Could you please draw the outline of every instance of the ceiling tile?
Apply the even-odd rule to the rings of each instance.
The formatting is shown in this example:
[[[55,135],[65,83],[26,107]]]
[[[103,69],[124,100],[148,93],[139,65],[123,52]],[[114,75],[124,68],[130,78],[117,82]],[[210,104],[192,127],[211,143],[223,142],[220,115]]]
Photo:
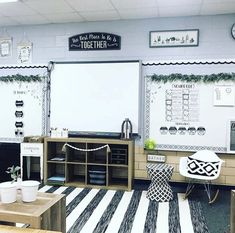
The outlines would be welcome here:
[[[173,6],[177,6],[179,7],[187,5],[195,5],[199,4],[199,5],[201,4],[203,0],[176,0],[178,1],[174,0],[157,0],[159,8],[160,7]]]
[[[175,6],[174,8],[170,7],[160,7],[159,10],[159,16],[162,17],[169,17],[186,16],[192,16],[199,15],[200,9],[200,5],[194,5],[190,6]]]
[[[144,8],[153,7],[157,7],[157,1],[155,0],[146,0],[148,1],[140,0],[110,0],[116,9],[132,9],[146,7]]]
[[[202,4],[201,10],[200,13],[202,15],[220,14],[225,14],[234,13],[235,11],[235,2],[233,1],[232,3],[222,4],[224,3],[207,4]]]
[[[31,25],[42,24],[46,24],[51,23],[50,21],[43,16],[38,14],[37,15],[21,16],[15,17],[15,18],[13,17],[11,18],[17,20],[20,24],[25,25]]]
[[[203,4],[220,4],[218,3],[223,4],[225,5],[230,3],[234,3],[234,0],[203,0],[202,3]]]
[[[16,20],[9,18],[11,17],[6,17],[2,16],[4,17],[0,17],[0,26],[8,26],[15,25],[19,25],[19,22],[15,21]],[[2,33],[3,32],[0,32],[0,37]]]
[[[112,5],[109,0],[66,0],[66,2],[72,6],[72,7],[78,11],[99,11],[110,10],[114,10],[114,9]]]
[[[36,12],[32,9],[30,8],[26,5],[21,2],[18,2],[14,3],[0,4],[0,10],[1,14],[5,16],[9,16],[30,15],[34,15]]]
[[[56,23],[60,22],[58,23],[74,22],[81,22],[85,20],[75,12],[73,13],[64,13],[52,14],[48,14],[44,16],[49,20],[50,20],[51,23]]]
[[[94,11],[81,12],[79,13],[85,20],[90,21],[95,21],[112,20],[119,20],[120,18],[120,17],[116,11],[112,10],[110,11],[98,11],[94,12]]]
[[[119,14],[122,19],[126,19],[143,18],[148,18],[157,17],[158,15],[158,8],[141,8],[139,9],[123,9],[119,10]]]
[[[64,0],[35,0],[31,1],[26,1],[25,4],[36,11],[42,14],[57,13],[74,12],[74,9],[70,7],[69,3],[68,5]]]
[[[108,20],[133,19],[141,18],[164,17],[191,16],[200,15],[205,15],[228,14],[235,13],[235,0],[21,0],[16,3],[10,3],[0,4],[0,26],[31,24],[65,23],[68,22],[95,21]]]

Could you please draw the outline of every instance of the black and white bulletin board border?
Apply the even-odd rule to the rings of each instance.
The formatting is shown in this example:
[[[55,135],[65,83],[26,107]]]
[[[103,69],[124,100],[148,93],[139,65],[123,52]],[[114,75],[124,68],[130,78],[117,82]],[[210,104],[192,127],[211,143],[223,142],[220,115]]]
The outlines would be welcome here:
[[[176,132],[170,132],[168,127],[164,127],[167,129],[167,133],[162,131],[162,132],[158,134],[158,137],[153,136],[152,131],[153,126],[151,124],[153,117],[158,119],[163,112],[159,112],[158,105],[155,105],[155,109],[150,109],[154,107],[153,106],[152,102],[157,100],[159,101],[159,94],[155,93],[159,91],[157,89],[151,90],[152,82],[151,77],[156,71],[157,75],[165,75],[171,74],[164,70],[174,70],[174,67],[184,73],[184,67],[188,67],[185,69],[189,71],[189,67],[208,67],[209,73],[211,68],[212,67],[216,67],[215,72],[219,73],[220,67],[222,75],[225,69],[225,73],[231,72],[232,73],[234,69],[235,61],[223,61],[179,61],[171,62],[173,61],[159,62],[147,62],[142,64],[145,81],[145,94],[144,131],[144,139],[148,139],[150,138],[156,140],[156,150],[163,150],[196,151],[205,149],[210,150],[217,152],[224,153],[228,152],[226,140],[228,135],[224,135],[224,142],[219,144],[215,142],[216,143],[207,143],[208,131],[206,124],[202,127],[191,127],[187,124],[183,125],[185,123],[179,123],[175,125]],[[202,138],[204,137],[205,143],[197,144],[193,139],[193,134],[188,135],[188,128],[195,128],[195,137]],[[225,110],[229,109],[233,109],[234,111],[234,106],[225,107],[224,106],[220,107],[217,107],[218,111],[224,108]],[[230,111],[230,116],[228,116],[228,119],[234,118],[235,116],[230,110],[227,111]],[[204,130],[203,134],[199,133],[198,128],[203,128]],[[160,131],[161,125],[156,126],[154,125],[155,129]],[[184,128],[186,131],[182,131],[182,135],[179,131],[180,128]],[[234,78],[228,81],[232,82],[234,87]],[[221,124],[221,122],[217,122],[214,127],[216,128],[218,123]],[[227,122],[223,122],[225,129]],[[169,82],[173,83],[175,81],[170,79]],[[164,80],[160,85],[164,86]],[[160,137],[166,138],[162,141]],[[217,120],[215,115],[214,117],[213,120]],[[182,140],[178,145],[178,143],[182,138]],[[190,144],[190,140],[194,142]],[[217,121],[220,121],[219,116]],[[201,115],[197,117],[200,119]],[[186,140],[191,137],[189,141]],[[227,119],[226,117],[221,120]],[[226,82],[227,80],[221,80]],[[200,90],[200,84],[199,86],[199,92]],[[165,102],[165,99],[161,100]],[[173,124],[176,122],[170,122]],[[173,140],[177,138],[179,140]],[[161,72],[163,69],[163,74]],[[215,138],[217,137],[215,133]],[[165,140],[167,138],[170,140]],[[217,79],[215,82],[217,83]],[[214,105],[214,109],[216,108]],[[153,115],[153,111],[155,112]],[[211,138],[209,141],[211,142]]]
[[[5,66],[0,66],[1,74],[1,91],[0,95],[2,95],[1,99],[3,100],[1,106],[4,110],[1,114],[1,119],[5,122],[1,126],[0,142],[8,142],[15,143],[22,142],[24,136],[39,136],[46,135],[47,119],[47,92],[48,82],[47,84],[48,69],[48,65],[7,65]]]

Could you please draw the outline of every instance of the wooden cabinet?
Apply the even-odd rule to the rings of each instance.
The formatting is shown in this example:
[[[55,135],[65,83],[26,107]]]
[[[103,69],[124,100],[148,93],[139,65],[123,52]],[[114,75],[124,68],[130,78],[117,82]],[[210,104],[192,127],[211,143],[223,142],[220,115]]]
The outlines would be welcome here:
[[[27,180],[32,179],[42,181],[43,177],[43,143],[34,143],[24,142],[20,144],[20,162],[21,172],[21,176],[23,180]],[[34,165],[38,165],[38,169],[31,169],[37,167]],[[34,160],[38,161],[38,163],[33,163]]]
[[[44,142],[44,182],[47,184],[55,184],[72,186],[89,187],[115,189],[132,190],[133,172],[134,142],[131,140],[105,139],[89,138],[46,138]]]

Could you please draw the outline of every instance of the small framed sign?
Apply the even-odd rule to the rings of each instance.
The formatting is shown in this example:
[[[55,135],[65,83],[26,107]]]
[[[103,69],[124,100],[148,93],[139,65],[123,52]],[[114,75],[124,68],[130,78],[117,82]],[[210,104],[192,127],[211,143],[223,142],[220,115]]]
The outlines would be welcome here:
[[[232,85],[215,85],[214,90],[214,106],[234,106],[235,104],[235,87]]]
[[[12,52],[12,38],[10,37],[8,38],[0,38],[0,57],[6,57],[11,56]]]
[[[69,37],[69,51],[84,51],[103,50],[120,50],[121,48],[121,37],[117,35],[108,33],[98,32],[92,32],[88,33],[84,33]]]
[[[19,43],[17,46],[17,62],[20,63],[32,63],[32,43],[30,42],[26,43]]]
[[[197,46],[199,45],[199,30],[197,29],[192,29],[188,30],[175,30],[155,31],[150,31],[149,37],[150,43],[150,48],[172,47]]]

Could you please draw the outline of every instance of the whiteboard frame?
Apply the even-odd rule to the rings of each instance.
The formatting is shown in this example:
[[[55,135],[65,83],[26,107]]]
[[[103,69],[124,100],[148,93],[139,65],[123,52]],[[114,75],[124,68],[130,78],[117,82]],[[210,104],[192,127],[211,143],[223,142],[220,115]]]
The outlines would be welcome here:
[[[142,75],[142,64],[141,60],[112,60],[110,61],[50,61],[48,66],[50,75],[49,76],[49,83],[50,87],[48,89],[49,103],[48,110],[49,108],[48,121],[47,134],[51,133],[50,132],[50,128],[52,127],[51,122],[51,82],[51,75],[53,71],[54,65],[59,64],[100,64],[109,63],[107,64],[114,63],[138,63],[139,68],[138,75],[138,103],[138,127],[136,131],[137,132],[132,132],[136,135],[141,135],[143,131],[143,121],[142,119],[143,111],[142,107],[143,103],[143,99],[144,91],[143,87],[144,83],[144,79]],[[71,134],[71,135],[76,136],[76,132],[86,132],[84,131],[77,131],[68,129]],[[121,132],[121,123],[123,122],[120,122],[120,131],[118,132],[117,133]],[[113,135],[111,131],[109,135]],[[92,132],[90,133],[95,133],[96,131]],[[116,133],[117,132],[113,132],[115,135]],[[103,132],[105,133],[109,133],[109,132]],[[104,131],[100,131],[101,133]],[[89,130],[88,133],[90,132]]]

